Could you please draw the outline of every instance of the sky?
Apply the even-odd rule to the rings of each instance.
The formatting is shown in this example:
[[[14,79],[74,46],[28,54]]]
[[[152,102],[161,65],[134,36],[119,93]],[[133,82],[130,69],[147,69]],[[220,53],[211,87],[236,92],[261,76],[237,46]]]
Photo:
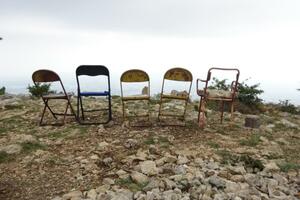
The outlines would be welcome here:
[[[137,68],[144,70],[149,74],[151,81],[151,94],[160,92],[163,74],[170,68],[175,67],[183,67],[191,71],[194,78],[192,94],[195,98],[195,79],[200,78],[205,79],[209,67],[221,67],[238,68],[241,72],[240,81],[250,79],[246,82],[250,84],[260,83],[260,88],[265,91],[261,97],[267,102],[277,102],[288,99],[293,103],[300,105],[300,92],[296,90],[300,85],[300,61],[299,57],[300,47],[300,0],[112,0],[108,1],[100,0],[0,0],[0,37],[4,38],[0,42],[0,86],[6,86],[8,92],[17,93],[26,92],[27,84],[32,84],[31,77],[33,71],[43,68],[54,70],[60,75],[68,90],[76,91],[75,69],[81,64],[96,64],[108,66],[111,74],[112,91],[116,94],[120,94],[119,79],[122,73],[128,69]],[[227,75],[219,74],[219,79],[228,78]]]

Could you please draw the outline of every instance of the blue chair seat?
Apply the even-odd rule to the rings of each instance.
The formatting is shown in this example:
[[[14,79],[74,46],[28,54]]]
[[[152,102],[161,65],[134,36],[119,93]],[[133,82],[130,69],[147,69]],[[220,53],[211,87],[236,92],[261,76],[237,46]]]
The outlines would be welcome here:
[[[80,96],[108,96],[109,94],[109,92],[107,91],[103,91],[105,92],[80,92]]]

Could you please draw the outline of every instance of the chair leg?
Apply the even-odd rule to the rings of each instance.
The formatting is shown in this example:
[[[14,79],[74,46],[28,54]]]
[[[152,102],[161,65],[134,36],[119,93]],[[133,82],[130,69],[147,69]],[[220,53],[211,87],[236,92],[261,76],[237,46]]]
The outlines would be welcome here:
[[[221,118],[220,122],[222,125],[223,120],[224,110],[224,101],[221,101]]]
[[[231,122],[233,122],[234,118],[234,101],[232,101],[231,104]]]
[[[41,126],[43,121],[44,116],[46,109],[46,105],[45,103],[44,107],[40,121],[39,125]]]
[[[150,121],[150,100],[147,101],[148,105],[148,121]]]
[[[198,120],[199,126],[200,128],[204,128],[206,123],[205,110],[205,101],[206,101],[204,97],[201,96],[199,105]]]
[[[109,103],[108,107],[109,105],[109,121],[112,120],[112,115],[111,102],[111,95],[108,96],[109,100],[108,103]]]
[[[57,120],[57,117],[56,116],[48,104],[48,99],[46,100],[44,100],[45,105],[49,110],[53,117]]]
[[[78,93],[77,100],[77,106],[76,104],[77,108],[77,117],[79,123],[80,121],[80,115],[79,102],[79,95]]]
[[[125,121],[125,107],[123,99],[122,101],[122,105],[123,117],[123,121]]]
[[[81,109],[82,119],[85,120],[83,106],[82,98],[83,97],[79,96],[80,100],[80,105]]]
[[[187,108],[188,100],[189,99],[185,100],[185,104],[184,108],[183,119],[185,122],[185,116]]]
[[[160,99],[159,110],[158,117],[158,121],[160,121],[161,111],[163,103],[162,98],[161,96]],[[162,94],[161,95],[162,97]]]
[[[71,113],[72,114],[74,115],[75,119],[76,121],[77,119],[77,118],[75,110],[74,110],[72,105],[70,99],[68,99],[68,103],[70,107]]]
[[[64,114],[63,120],[63,124],[65,124],[65,120],[69,106],[69,102],[67,102],[66,108]]]

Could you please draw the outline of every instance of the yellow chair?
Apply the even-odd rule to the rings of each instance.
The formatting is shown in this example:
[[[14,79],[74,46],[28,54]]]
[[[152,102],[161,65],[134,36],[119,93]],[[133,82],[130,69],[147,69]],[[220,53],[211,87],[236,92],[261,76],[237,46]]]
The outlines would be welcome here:
[[[187,70],[183,68],[172,68],[167,71],[164,76],[163,80],[161,93],[160,98],[160,105],[159,109],[158,120],[161,121],[161,117],[163,116],[168,117],[172,117],[181,118],[184,122],[186,110],[187,104],[189,100],[189,97],[191,89],[193,78],[192,73]],[[189,87],[188,92],[184,92],[179,95],[173,94],[166,94],[164,91],[165,84],[165,80],[177,81],[181,82],[185,82],[189,83]],[[164,102],[164,100],[168,100],[166,99],[173,100],[171,99],[176,100],[184,101],[184,110],[182,115],[174,114],[166,114],[162,112],[162,106]],[[170,124],[168,125],[172,125],[174,124]]]
[[[123,115],[123,119],[137,117],[147,117],[148,121],[150,121],[150,116],[149,112],[150,112],[149,106],[150,96],[150,81],[149,77],[147,73],[141,70],[137,69],[133,69],[127,71],[122,74],[120,79],[121,93],[122,107]],[[147,101],[148,107],[148,113],[145,115],[127,115],[126,117],[125,106],[125,102],[129,102],[127,101]],[[147,93],[143,95],[125,96],[124,95],[123,88],[123,84],[126,83],[140,83],[142,82],[147,82],[148,88],[146,92]]]

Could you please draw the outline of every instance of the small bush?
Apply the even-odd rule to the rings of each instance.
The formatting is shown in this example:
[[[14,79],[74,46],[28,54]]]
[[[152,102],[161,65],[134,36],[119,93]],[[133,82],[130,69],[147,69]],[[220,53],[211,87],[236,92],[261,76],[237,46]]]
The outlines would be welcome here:
[[[238,84],[238,94],[237,98],[239,101],[237,105],[236,106],[236,110],[237,110],[243,113],[247,113],[256,114],[260,112],[264,111],[264,107],[262,103],[262,99],[259,98],[259,95],[263,93],[264,91],[260,89],[259,88],[260,84],[249,85],[245,82],[249,80],[247,78],[246,80]],[[227,79],[219,80],[217,78],[213,78],[213,81],[211,86],[209,86],[210,89],[225,90],[230,90],[231,85],[227,83]],[[208,102],[207,106],[212,109],[218,109],[218,104],[214,102],[215,103],[212,103]],[[224,110],[227,111],[229,110],[229,105],[225,104]]]
[[[213,78],[212,86],[211,84],[208,88],[210,89],[225,90],[229,90],[230,86],[231,85],[227,84],[227,79],[220,80],[214,77]]]
[[[280,171],[287,172],[291,170],[298,170],[300,169],[300,165],[295,163],[289,162],[284,162],[286,163],[279,164],[279,168],[282,170]]]
[[[218,149],[220,146],[218,143],[211,141],[210,140],[207,144],[212,148]]]
[[[30,94],[35,97],[42,97],[40,96],[51,92],[50,89],[51,84],[46,84],[36,83],[38,84],[31,86],[29,84],[27,88]]]
[[[260,141],[260,136],[256,134],[254,134],[248,139],[244,139],[240,141],[240,143],[241,145],[254,147],[254,146],[258,145],[258,144]]]
[[[153,137],[149,137],[145,139],[144,144],[148,145],[155,144],[155,141]]]
[[[0,89],[0,95],[4,95],[6,90],[6,89],[7,88],[3,87],[1,88]]]
[[[13,157],[9,157],[11,156],[4,151],[0,151],[0,163],[2,163],[10,161],[12,158]]]
[[[126,178],[124,179],[118,179],[116,180],[116,184],[121,186],[124,187],[128,188],[129,190],[134,192],[141,191],[148,183],[148,182],[140,184],[134,183],[131,178]]]
[[[259,98],[258,95],[262,94],[264,91],[258,88],[260,84],[255,84],[251,86],[250,86],[243,81],[243,82],[238,85],[238,97],[239,101],[245,104],[250,106],[257,105],[262,102],[262,99]]]
[[[44,145],[37,142],[23,142],[25,143],[21,143],[21,144],[23,151],[23,152],[28,153],[34,151],[38,149],[45,149],[45,146]]]
[[[232,153],[227,150],[223,149],[225,150],[217,150],[216,153],[222,158],[221,161],[222,164],[228,164],[235,165],[236,163],[243,162],[245,167],[247,168],[251,168],[255,171],[257,168],[260,172],[261,171],[265,168],[264,167],[261,161],[250,156],[245,154],[243,155],[237,155]]]
[[[300,110],[288,100],[283,100],[285,101],[280,100],[279,107],[280,111],[285,112],[287,112],[293,114],[300,114]]]
[[[219,149],[215,152],[221,157],[221,163],[224,164],[232,164],[238,162],[239,158],[239,156],[232,153],[225,149]]]
[[[252,156],[246,155],[241,155],[240,157],[240,161],[243,162],[244,162],[244,163],[247,168],[252,168],[255,172],[255,169],[259,169],[257,170],[261,171],[265,168],[264,167],[261,161],[261,160],[256,159],[251,157]]]

